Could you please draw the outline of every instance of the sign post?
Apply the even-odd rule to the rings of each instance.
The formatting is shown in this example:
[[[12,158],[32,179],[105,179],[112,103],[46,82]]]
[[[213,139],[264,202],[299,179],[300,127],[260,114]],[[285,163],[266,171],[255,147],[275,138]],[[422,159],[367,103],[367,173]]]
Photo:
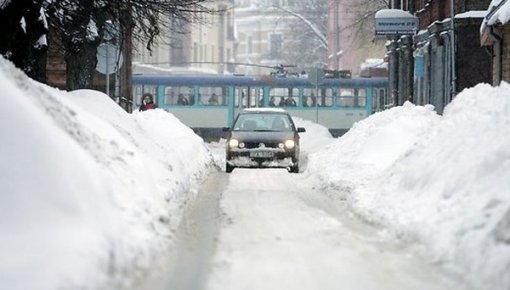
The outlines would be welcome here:
[[[97,61],[96,70],[101,73],[105,75],[106,79],[106,94],[109,95],[110,91],[110,87],[109,78],[110,74],[117,72],[122,65],[123,61],[122,54],[117,46],[112,45],[107,43],[103,43],[98,46],[97,52]]]
[[[308,74],[308,81],[313,85],[315,85],[315,95],[313,99],[311,100],[315,102],[316,112],[316,123],[318,124],[319,120],[318,111],[318,96],[319,98],[318,90],[318,86],[323,83],[324,76],[325,74],[323,69],[316,67],[314,67]]]

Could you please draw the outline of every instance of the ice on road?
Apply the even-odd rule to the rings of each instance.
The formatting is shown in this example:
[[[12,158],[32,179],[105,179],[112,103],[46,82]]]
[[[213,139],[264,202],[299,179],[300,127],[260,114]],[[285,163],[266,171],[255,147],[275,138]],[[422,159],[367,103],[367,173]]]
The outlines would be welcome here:
[[[236,169],[229,177],[228,183],[219,205],[223,213],[216,251],[214,255],[206,289],[212,290],[285,289],[315,289],[374,290],[421,289],[425,290],[444,289],[469,289],[452,275],[447,275],[431,262],[419,257],[406,243],[395,241],[377,230],[364,224],[348,214],[346,208],[333,205],[326,195],[316,192],[300,179],[302,175],[290,174],[280,169],[260,170]]]

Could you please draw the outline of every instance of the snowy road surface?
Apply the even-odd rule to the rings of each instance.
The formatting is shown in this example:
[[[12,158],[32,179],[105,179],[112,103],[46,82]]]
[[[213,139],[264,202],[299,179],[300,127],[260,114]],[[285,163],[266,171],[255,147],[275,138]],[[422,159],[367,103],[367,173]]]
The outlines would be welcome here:
[[[219,173],[213,176],[204,184],[195,203],[191,205],[177,234],[177,249],[169,259],[163,278],[154,279],[151,284],[143,289],[200,289],[219,290],[270,289],[279,290],[318,289],[322,290],[333,289],[356,290],[469,289],[452,275],[446,274],[431,262],[419,257],[409,244],[393,240],[381,230],[368,226],[349,214],[339,201],[332,202],[326,194],[315,191],[299,174],[291,174],[279,169],[259,170],[235,169],[232,174]]]

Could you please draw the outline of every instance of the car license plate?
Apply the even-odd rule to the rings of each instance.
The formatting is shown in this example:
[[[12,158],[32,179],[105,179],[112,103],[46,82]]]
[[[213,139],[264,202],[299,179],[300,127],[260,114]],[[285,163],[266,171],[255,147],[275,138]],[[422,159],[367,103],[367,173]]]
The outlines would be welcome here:
[[[250,157],[255,158],[272,158],[274,156],[273,152],[267,152],[264,151],[260,152],[250,152]]]

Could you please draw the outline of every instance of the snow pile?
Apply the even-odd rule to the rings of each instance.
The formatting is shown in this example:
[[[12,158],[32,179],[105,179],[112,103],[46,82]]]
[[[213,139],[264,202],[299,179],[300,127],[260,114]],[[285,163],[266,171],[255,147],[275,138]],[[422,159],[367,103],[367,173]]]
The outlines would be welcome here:
[[[296,127],[304,127],[307,132],[299,133],[300,139],[300,150],[302,153],[302,155],[307,155],[310,153],[315,152],[319,149],[335,141],[328,129],[325,127],[317,124],[317,123],[297,117],[292,117]]]
[[[310,157],[308,171],[317,174],[324,186],[333,186],[337,184],[347,185],[351,183],[360,184],[372,179],[389,168],[395,161],[405,155],[407,150],[416,143],[419,137],[430,131],[431,127],[438,125],[439,117],[433,110],[433,106],[418,107],[408,102],[402,107],[396,107],[382,113],[376,114],[365,120],[354,124],[353,128],[346,133],[342,138],[337,139],[331,144]]]
[[[0,254],[2,261],[0,268],[0,280],[4,289],[113,289],[127,286],[147,269],[172,238],[172,229],[176,228],[185,204],[193,198],[194,185],[204,177],[213,165],[212,157],[201,139],[171,115],[159,109],[131,115],[122,110],[104,94],[93,91],[62,92],[32,81],[4,59],[0,59],[0,95],[5,104],[0,107],[2,143],[0,147],[0,228]]]
[[[460,269],[483,289],[510,289],[510,193],[510,107],[510,85],[505,83],[496,88],[483,84],[464,91],[447,107],[442,117],[435,114],[430,106],[420,107],[407,103],[403,106],[376,114],[358,123],[343,137],[323,150],[310,156],[308,173],[331,188],[342,188],[340,192],[352,205],[355,211],[366,219],[386,226],[400,236],[421,241],[432,250],[437,259]]]

